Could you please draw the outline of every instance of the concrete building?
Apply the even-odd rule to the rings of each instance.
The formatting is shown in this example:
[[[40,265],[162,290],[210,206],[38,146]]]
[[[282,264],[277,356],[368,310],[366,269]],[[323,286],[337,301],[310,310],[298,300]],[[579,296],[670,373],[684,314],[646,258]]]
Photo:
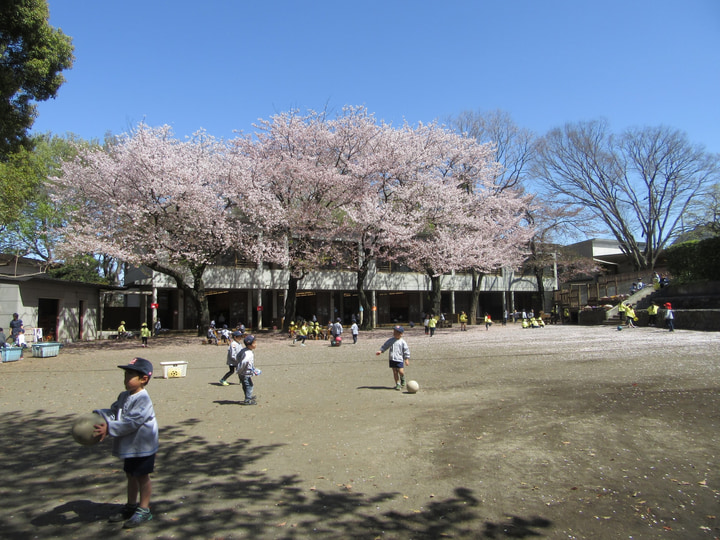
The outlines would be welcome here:
[[[9,336],[8,326],[14,312],[23,320],[28,343],[37,340],[50,340],[64,342],[94,340],[98,338],[100,315],[100,294],[103,287],[94,284],[71,282],[51,278],[46,274],[41,261],[8,255],[0,255],[0,325]]]
[[[421,322],[424,311],[429,311],[428,294],[431,289],[431,280],[427,275],[393,265],[372,265],[365,282],[365,290],[373,307],[372,313],[363,313],[357,297],[355,273],[350,271],[320,270],[311,272],[298,283],[296,316],[310,319],[314,316],[323,324],[339,316],[347,324],[353,315],[362,319],[370,316],[375,326],[397,322]],[[219,325],[234,326],[241,322],[251,328],[281,327],[289,277],[288,270],[267,265],[258,268],[239,263],[235,265],[219,265],[208,268],[204,276],[211,318]],[[194,308],[171,278],[144,267],[127,272],[125,285],[148,292],[143,309],[155,303],[158,307],[147,315],[147,321],[153,320],[153,315],[160,319],[163,327],[173,329],[189,329],[197,327],[198,318]],[[482,277],[478,316],[488,311],[495,319],[501,319],[504,310],[530,308],[533,295],[537,293],[536,277],[509,270],[503,270]],[[471,274],[453,273],[441,277],[442,297],[442,311],[449,319],[463,311],[469,312],[471,301]],[[554,275],[544,283],[550,299],[558,284]]]

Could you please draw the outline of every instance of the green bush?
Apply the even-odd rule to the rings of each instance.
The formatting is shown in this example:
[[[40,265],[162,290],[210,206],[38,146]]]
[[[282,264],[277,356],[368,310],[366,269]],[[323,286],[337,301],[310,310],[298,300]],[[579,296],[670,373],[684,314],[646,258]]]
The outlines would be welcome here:
[[[674,245],[666,250],[668,269],[676,281],[683,283],[694,281],[720,280],[720,236],[699,241],[695,240]]]

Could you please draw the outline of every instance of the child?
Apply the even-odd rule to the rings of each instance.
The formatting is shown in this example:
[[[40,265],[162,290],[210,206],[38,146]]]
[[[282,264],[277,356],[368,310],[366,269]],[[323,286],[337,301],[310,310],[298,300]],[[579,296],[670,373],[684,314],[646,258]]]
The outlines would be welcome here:
[[[292,340],[294,345],[297,340],[301,340],[301,346],[305,346],[305,342],[308,338],[309,330],[307,323],[307,321],[304,321],[301,326],[297,331],[295,338]]]
[[[152,376],[153,366],[148,360],[141,358],[134,358],[129,364],[117,366],[125,372],[124,383],[126,391],[121,393],[109,409],[95,410],[104,418],[105,423],[95,425],[94,433],[102,441],[108,435],[114,438],[112,452],[114,456],[124,459],[124,469],[127,479],[127,502],[118,513],[110,516],[109,521],[114,522],[125,521],[123,528],[133,528],[153,519],[150,510],[151,485],[150,474],[154,469],[155,458],[158,448],[158,428],[152,402],[145,388]]]
[[[16,336],[16,340],[15,345],[17,347],[26,348],[27,346],[24,328],[21,328]]]
[[[212,344],[219,345],[219,341],[217,336],[215,332],[215,328],[211,325],[208,329],[207,334],[207,339],[209,344]]]
[[[238,375],[244,390],[245,398],[244,405],[257,405],[253,393],[254,386],[252,376],[260,374],[260,370],[255,369],[254,362],[254,351],[257,345],[255,336],[249,334],[244,340],[245,346],[240,355],[241,360],[238,369]]]
[[[674,331],[674,312],[672,308],[671,303],[664,303],[665,313],[665,319],[666,325],[671,333]]]
[[[229,368],[228,372],[220,379],[219,383],[223,386],[227,386],[230,384],[226,380],[237,370],[240,359],[240,354],[242,349],[241,342],[242,333],[237,330],[232,333],[232,340],[227,352],[227,364]]]
[[[485,315],[484,320],[486,328],[486,330],[489,330],[489,328],[492,324],[492,322],[490,314],[486,312]],[[535,317],[529,316],[530,319],[532,319]]]
[[[4,333],[4,329],[2,328],[0,328],[0,347],[7,347],[7,339],[5,334]]]
[[[396,384],[394,389],[399,390],[405,386],[405,381],[404,366],[409,366],[410,351],[408,346],[403,338],[404,328],[401,326],[395,326],[393,329],[393,337],[387,340],[376,354],[379,355],[389,348],[389,366],[393,371],[393,376]]]
[[[433,337],[437,326],[438,317],[433,315],[429,317],[428,322],[429,333],[430,337]]]
[[[625,308],[625,312],[627,325],[630,328],[635,328],[634,320],[635,320],[636,315],[632,304],[628,304]]]
[[[357,342],[359,332],[359,328],[356,321],[354,319],[351,326],[351,333],[353,337],[353,344],[356,344]]]
[[[145,347],[144,348],[148,346],[148,339],[151,335],[151,332],[147,325],[147,323],[142,323],[141,327],[140,334],[142,341],[142,347]]]
[[[229,344],[231,340],[231,333],[229,330],[227,325],[225,324],[220,332],[221,334],[221,340],[223,344]]]

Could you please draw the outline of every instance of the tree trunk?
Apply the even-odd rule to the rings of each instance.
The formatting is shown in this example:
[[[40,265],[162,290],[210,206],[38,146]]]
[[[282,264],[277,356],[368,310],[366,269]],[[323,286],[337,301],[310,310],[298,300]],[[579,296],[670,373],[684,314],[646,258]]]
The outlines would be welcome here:
[[[361,328],[363,330],[371,330],[372,328],[371,306],[364,288],[365,280],[369,271],[369,263],[367,262],[367,258],[364,258],[362,263],[359,268],[356,275],[357,279],[356,285],[358,296],[359,305],[362,309],[364,315],[362,319]]]
[[[477,318],[476,315],[478,311],[479,303],[480,289],[483,278],[485,274],[474,269],[472,270],[471,295],[471,303],[468,323],[474,326],[477,322]]]
[[[205,268],[204,264],[203,266],[192,269],[193,281],[193,299],[199,316],[198,335],[201,336],[205,336],[210,325],[210,318],[208,302],[203,276]]]
[[[182,290],[195,307],[199,318],[198,325],[198,336],[205,336],[210,322],[209,309],[203,277],[206,266],[205,264],[188,268],[193,278],[193,284],[191,287],[184,278],[183,274],[173,269],[156,264],[147,264],[148,268],[172,277],[175,281],[178,288]]]
[[[538,266],[533,267],[533,272],[536,278],[537,284],[538,298],[539,306],[534,306],[533,309],[539,316],[540,312],[545,312],[545,298],[544,275],[544,269]],[[536,310],[535,308],[540,308]]]
[[[285,303],[283,327],[283,331],[287,332],[291,321],[295,321],[296,309],[296,300],[298,285],[299,282],[302,278],[295,277],[291,275],[288,282],[288,288]]]
[[[427,272],[431,280],[431,290],[429,294],[429,300],[431,307],[431,311],[433,315],[440,315],[441,311],[441,283],[440,285],[441,276],[435,275],[430,269]]]

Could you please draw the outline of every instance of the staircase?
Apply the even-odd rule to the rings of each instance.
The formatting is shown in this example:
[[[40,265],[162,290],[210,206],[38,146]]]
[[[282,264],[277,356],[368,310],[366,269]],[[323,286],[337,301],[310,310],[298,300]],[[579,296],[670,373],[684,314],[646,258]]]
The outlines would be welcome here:
[[[651,297],[660,292],[660,290],[656,291],[652,286],[642,288],[622,302],[625,304],[632,304],[635,310],[637,315],[640,310],[645,310],[650,304],[652,300]],[[621,324],[618,308],[619,304],[606,311],[606,319],[603,324],[615,326]]]

